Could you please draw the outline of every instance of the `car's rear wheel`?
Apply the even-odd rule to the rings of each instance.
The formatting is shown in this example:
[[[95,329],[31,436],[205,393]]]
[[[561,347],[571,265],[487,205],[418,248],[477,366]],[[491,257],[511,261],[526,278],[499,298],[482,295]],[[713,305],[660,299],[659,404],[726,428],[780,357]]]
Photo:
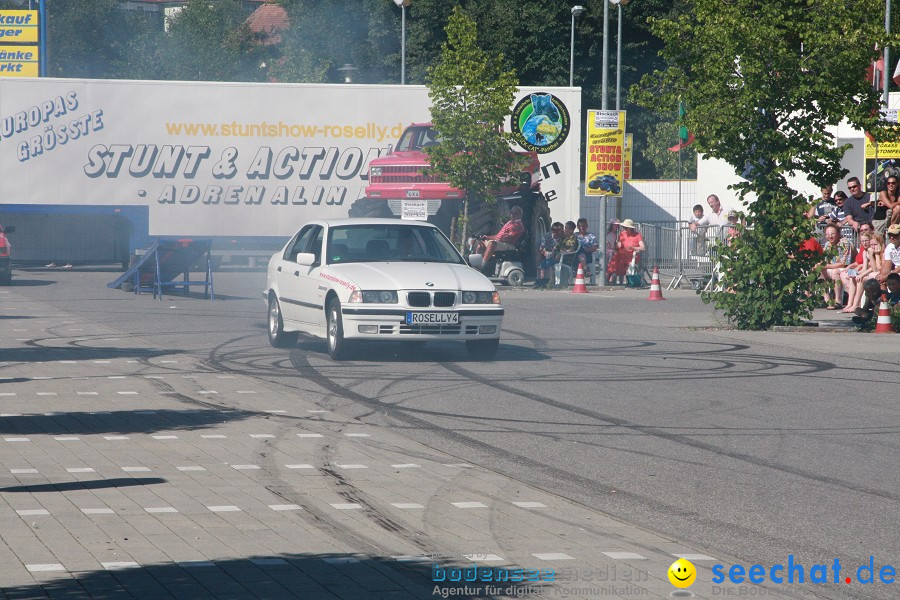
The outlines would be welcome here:
[[[289,347],[295,345],[298,337],[297,332],[284,332],[283,319],[279,303],[276,297],[272,295],[269,300],[267,327],[268,338],[271,345],[278,348]]]
[[[350,344],[344,337],[340,302],[335,298],[328,304],[326,317],[327,339],[326,338],[328,352],[332,359],[337,360],[342,360],[348,356],[350,348]]]
[[[516,287],[520,287],[524,284],[525,278],[525,274],[523,270],[517,269],[513,269],[508,273],[507,278],[509,285]]]
[[[497,353],[499,346],[499,339],[492,339],[488,340],[472,340],[466,341],[466,346],[469,357],[476,360],[493,360]]]

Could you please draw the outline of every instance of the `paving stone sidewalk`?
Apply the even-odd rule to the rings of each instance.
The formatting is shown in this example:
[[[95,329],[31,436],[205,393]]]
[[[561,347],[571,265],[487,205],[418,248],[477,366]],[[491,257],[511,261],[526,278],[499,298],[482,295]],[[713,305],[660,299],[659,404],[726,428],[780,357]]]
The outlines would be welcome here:
[[[0,290],[0,488],[0,597],[178,598],[392,598],[469,597],[668,598],[673,590],[665,571],[678,556],[688,557],[699,569],[695,597],[713,597],[710,565],[734,562],[635,527],[481,467],[465,464],[389,430],[350,421],[323,407],[322,397],[310,392],[284,393],[257,380],[212,369],[191,354],[149,346],[145,341],[31,301],[11,290]],[[451,582],[472,565],[491,568],[492,578],[518,568],[537,571],[543,582]],[[791,588],[777,588],[770,595],[792,596]]]

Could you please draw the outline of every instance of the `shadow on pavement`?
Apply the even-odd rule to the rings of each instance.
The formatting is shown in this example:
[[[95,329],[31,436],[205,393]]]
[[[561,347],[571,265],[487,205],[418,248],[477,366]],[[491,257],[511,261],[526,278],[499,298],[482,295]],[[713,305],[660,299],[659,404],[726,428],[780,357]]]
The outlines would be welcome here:
[[[49,286],[57,283],[57,281],[53,280],[22,279],[14,276],[9,285],[11,287],[28,287]]]
[[[123,434],[196,429],[244,419],[258,415],[258,413],[235,410],[182,410],[161,409],[157,410],[130,410],[103,412],[75,412],[13,415],[0,418],[0,434],[43,435],[72,434],[95,434],[112,433]]]
[[[509,362],[529,362],[550,360],[551,356],[537,350],[523,346],[501,343],[495,357],[490,361],[469,357],[464,341],[429,341],[424,344],[413,342],[406,343],[393,341],[377,342],[362,341],[356,343],[356,347],[349,353],[348,360],[363,362],[370,361],[374,364],[385,363],[415,363],[456,362],[460,363]],[[302,336],[293,348],[312,355],[319,354],[328,360],[326,341]]]
[[[48,596],[52,598],[84,597],[99,598],[263,598],[267,599],[300,598],[307,600],[363,599],[370,600],[404,600],[437,597],[465,599],[483,598],[529,597],[537,594],[541,584],[448,581],[434,582],[433,562],[402,562],[391,558],[369,557],[344,554],[285,554],[210,561],[195,558],[186,562],[152,564],[106,570],[84,571],[58,576],[48,573],[37,574],[40,580],[30,584],[2,588],[7,598],[31,598]],[[479,567],[478,573],[497,573],[503,569]],[[472,563],[459,566],[472,568]]]
[[[64,492],[80,490],[92,490],[152,485],[166,483],[166,479],[156,478],[116,478],[110,479],[88,480],[54,483],[13,486],[0,488],[0,493],[23,493]]]
[[[71,345],[59,347],[28,345],[28,346],[3,349],[3,360],[10,362],[27,362],[50,361],[81,361],[105,359],[150,359],[165,356],[174,356],[182,353],[182,350],[169,349],[118,348],[114,347],[95,346],[91,347]]]

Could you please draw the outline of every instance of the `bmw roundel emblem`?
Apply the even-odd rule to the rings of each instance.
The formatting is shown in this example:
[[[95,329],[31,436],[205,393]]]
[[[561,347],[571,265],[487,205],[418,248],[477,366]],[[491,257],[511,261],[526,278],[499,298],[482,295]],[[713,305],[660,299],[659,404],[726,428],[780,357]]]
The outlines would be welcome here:
[[[435,286],[434,285],[434,283],[429,281],[430,282],[426,282],[426,286],[431,287]]]

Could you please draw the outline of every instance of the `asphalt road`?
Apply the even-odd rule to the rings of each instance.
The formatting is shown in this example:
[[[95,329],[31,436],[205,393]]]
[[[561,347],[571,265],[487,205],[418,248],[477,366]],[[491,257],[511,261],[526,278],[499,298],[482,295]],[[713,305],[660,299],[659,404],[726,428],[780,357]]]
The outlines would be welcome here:
[[[667,302],[646,302],[646,291],[595,292],[582,296],[556,292],[504,291],[502,298],[507,310],[501,347],[496,362],[469,362],[462,344],[434,343],[413,354],[398,345],[365,346],[352,361],[331,362],[322,342],[303,338],[294,350],[275,350],[265,337],[264,274],[256,271],[215,274],[220,301],[210,302],[166,296],[162,303],[143,296],[123,307],[123,293],[103,288],[115,272],[17,271],[16,293],[172,349],[200,357],[212,366],[290,389],[322,394],[329,409],[372,425],[389,426],[406,437],[694,547],[735,557],[745,565],[785,563],[789,554],[805,565],[841,563],[852,574],[873,555],[876,569],[887,563],[900,569],[900,479],[897,467],[899,439],[897,337],[848,333],[747,333],[723,330],[715,314],[690,291],[666,292]],[[891,586],[875,584],[832,588],[836,598],[895,598],[898,583]]]

